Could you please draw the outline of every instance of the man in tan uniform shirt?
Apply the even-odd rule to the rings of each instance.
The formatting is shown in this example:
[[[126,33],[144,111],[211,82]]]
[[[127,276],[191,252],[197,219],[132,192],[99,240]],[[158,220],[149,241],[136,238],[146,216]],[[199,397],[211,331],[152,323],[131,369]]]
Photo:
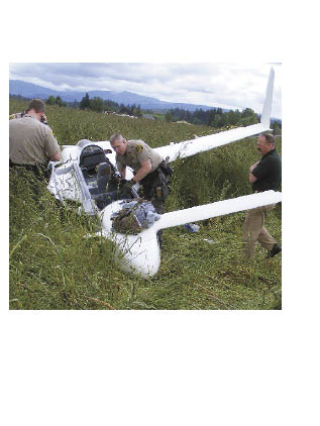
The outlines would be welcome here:
[[[46,166],[49,160],[58,161],[61,159],[61,153],[59,145],[50,127],[41,121],[46,119],[44,112],[45,107],[44,102],[38,99],[34,99],[30,103],[26,113],[20,118],[15,118],[9,121],[9,150],[10,166],[24,166],[32,170],[36,171],[37,167]]]
[[[169,192],[168,184],[171,171],[165,163],[162,157],[146,143],[141,140],[128,140],[119,134],[111,135],[110,142],[112,147],[116,152],[116,164],[123,180],[125,177],[127,166],[132,167],[134,171],[134,176],[131,182],[126,185],[132,185],[138,182],[142,185],[144,198],[151,201],[158,213],[162,214],[164,211],[164,202]]]

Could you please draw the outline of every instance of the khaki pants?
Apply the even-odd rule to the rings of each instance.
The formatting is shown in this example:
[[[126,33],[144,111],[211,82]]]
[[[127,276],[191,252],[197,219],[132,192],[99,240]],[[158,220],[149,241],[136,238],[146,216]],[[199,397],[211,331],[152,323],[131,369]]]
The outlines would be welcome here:
[[[243,229],[244,254],[247,259],[252,259],[255,255],[256,242],[258,241],[263,247],[270,251],[276,242],[274,238],[270,235],[264,226],[264,222],[267,212],[271,210],[275,207],[275,204],[248,210]]]

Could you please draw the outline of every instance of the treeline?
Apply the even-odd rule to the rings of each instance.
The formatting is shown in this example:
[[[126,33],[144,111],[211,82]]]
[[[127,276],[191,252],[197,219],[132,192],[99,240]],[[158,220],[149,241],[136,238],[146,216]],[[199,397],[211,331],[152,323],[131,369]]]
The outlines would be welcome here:
[[[18,100],[27,101],[31,100],[30,98],[20,95],[10,94],[9,92],[9,100],[10,98]]]
[[[119,104],[113,101],[109,100],[104,100],[100,97],[90,98],[87,92],[86,95],[82,98],[80,102],[76,101],[70,102],[63,102],[60,96],[55,97],[51,96],[46,100],[46,104],[51,105],[63,106],[63,107],[67,106],[73,108],[78,108],[84,110],[88,110],[98,112],[112,112],[140,117],[142,116],[142,112],[140,106],[134,105],[136,104],[130,105]]]
[[[89,110],[97,112],[103,112],[105,111],[112,112],[140,117],[142,114],[140,106],[134,104],[125,106],[124,104],[119,104],[113,101],[109,100],[104,100],[99,97],[94,97],[91,100],[87,92],[86,94],[82,99],[79,104],[79,108],[83,110]]]
[[[165,118],[167,122],[185,121],[192,124],[199,125],[205,125],[216,128],[222,128],[238,126],[246,126],[259,123],[261,117],[248,107],[242,111],[236,110],[232,110],[226,111],[221,108],[215,108],[208,110],[198,109],[193,112],[178,108],[167,110]],[[49,105],[65,106],[98,112],[112,112],[120,114],[126,114],[132,116],[141,117],[143,113],[140,106],[119,104],[110,100],[104,100],[100,97],[94,97],[91,100],[87,92],[80,102],[76,101],[72,102],[63,102],[60,96],[51,96],[45,101]],[[274,131],[274,134],[280,134],[282,126],[281,120],[271,119],[271,127]],[[18,95],[13,98],[27,99]]]
[[[239,110],[224,112],[222,108],[216,108],[208,110],[204,110],[200,109],[192,112],[177,108],[171,109],[166,113],[165,117],[167,121],[186,121],[192,124],[198,124],[207,125],[212,127],[239,126],[246,126],[251,124],[255,124],[259,122],[259,117],[252,109],[248,108],[240,112]]]
[[[51,105],[56,105],[62,107],[68,106],[67,105],[67,103],[63,101],[62,100],[60,96],[55,97],[51,95],[46,101],[46,104]]]
[[[185,121],[197,125],[205,125],[217,128],[240,126],[246,126],[259,123],[260,119],[259,115],[255,113],[251,108],[247,108],[242,111],[236,110],[223,111],[223,108],[215,108],[208,110],[199,109],[193,112],[177,108],[168,110],[164,118],[169,122]],[[282,128],[281,120],[275,120],[271,120],[271,127],[274,131],[277,134],[281,133],[281,126]]]
[[[61,97],[60,96],[54,97],[55,96],[51,96],[46,100],[44,100],[47,105],[56,105],[62,107],[70,106],[74,107],[75,102],[70,103],[62,101]],[[9,96],[10,98],[24,101],[28,102],[32,99],[30,97],[26,97],[19,95],[15,95],[9,94]]]

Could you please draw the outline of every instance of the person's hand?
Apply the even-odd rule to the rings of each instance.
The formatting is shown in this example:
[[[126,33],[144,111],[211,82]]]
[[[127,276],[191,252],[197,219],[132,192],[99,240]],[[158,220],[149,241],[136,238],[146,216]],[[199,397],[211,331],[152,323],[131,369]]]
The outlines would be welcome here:
[[[127,181],[123,179],[122,181],[123,187],[123,188],[130,191],[132,187],[135,183],[133,180]]]
[[[250,169],[250,173],[251,172],[256,168],[260,161],[257,161],[257,162],[250,166],[249,171]]]
[[[46,123],[47,122],[47,118],[45,113],[42,113],[40,117],[40,121],[43,123]]]

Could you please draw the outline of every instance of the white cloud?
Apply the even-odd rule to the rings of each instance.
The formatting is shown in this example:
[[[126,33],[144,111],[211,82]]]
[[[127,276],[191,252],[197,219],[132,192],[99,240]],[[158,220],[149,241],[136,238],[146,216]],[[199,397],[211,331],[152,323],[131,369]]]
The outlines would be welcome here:
[[[224,63],[219,64],[209,63],[165,63],[159,64],[151,63],[24,63],[10,64],[10,78],[22,80],[57,90],[75,90],[79,91],[94,90],[128,91],[147,96],[155,97],[162,100],[173,102],[182,102],[239,109],[249,107],[260,113],[262,109],[270,64],[251,65]],[[276,75],[273,109],[272,116],[281,117],[281,82],[277,79],[281,69],[281,65],[275,65]]]

